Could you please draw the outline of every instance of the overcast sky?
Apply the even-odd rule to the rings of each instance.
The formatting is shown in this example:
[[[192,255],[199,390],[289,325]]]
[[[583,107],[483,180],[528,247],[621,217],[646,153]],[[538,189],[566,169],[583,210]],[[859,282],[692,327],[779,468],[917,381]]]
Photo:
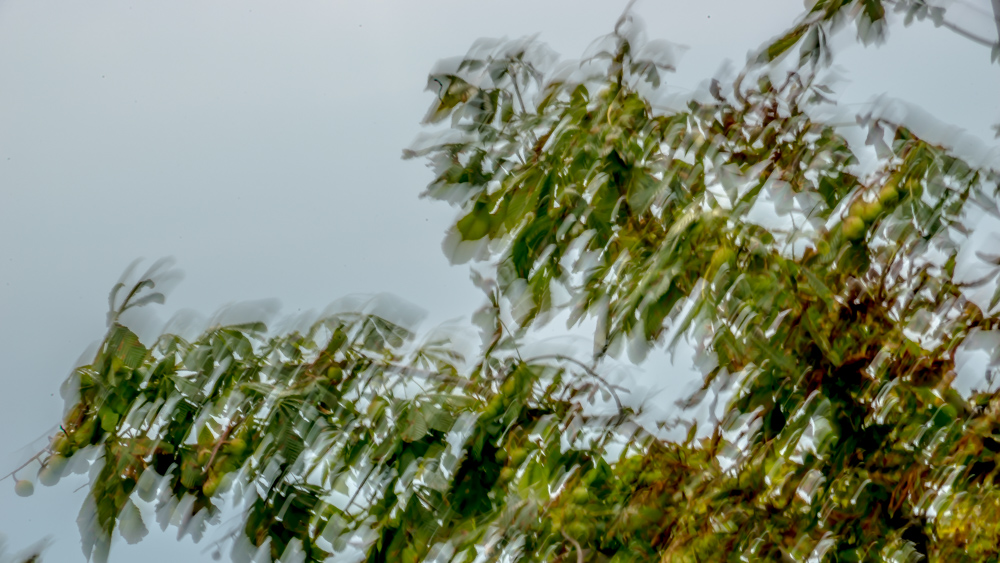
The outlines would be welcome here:
[[[592,40],[611,31],[626,2],[604,0],[479,2],[468,0],[338,2],[176,1],[156,3],[97,0],[61,3],[8,0],[0,1],[0,359],[0,476],[35,452],[63,413],[58,387],[84,350],[104,334],[107,292],[131,260],[173,256],[186,275],[160,314],[188,308],[207,315],[229,302],[274,299],[285,313],[318,309],[344,294],[389,292],[427,310],[429,324],[468,316],[482,299],[463,266],[450,266],[439,245],[456,209],[417,198],[431,176],[421,161],[401,161],[401,152],[414,138],[432,95],[423,91],[427,72],[439,58],[462,55],[477,38],[537,34],[562,56],[577,58]],[[837,61],[840,107],[858,110],[880,93],[904,100],[965,132],[964,137],[938,132],[988,160],[999,154],[989,126],[1000,121],[1000,65],[989,66],[989,49],[926,23],[904,29],[897,21],[885,46],[862,48],[846,32]],[[741,67],[748,52],[789,26],[804,6],[800,0],[639,1],[648,36],[687,46],[677,74],[666,78],[668,90],[691,93],[727,60]],[[74,476],[29,498],[15,497],[10,481],[0,483],[0,529],[16,549],[48,536],[55,542],[44,555],[51,562],[82,562],[75,520],[86,490],[84,476]],[[135,547],[116,539],[111,561],[211,561],[201,546],[160,531],[150,521],[151,536]],[[955,3],[953,18],[982,36],[996,38],[988,0]],[[646,366],[661,387],[690,378],[691,367],[680,357],[674,366],[661,355]]]

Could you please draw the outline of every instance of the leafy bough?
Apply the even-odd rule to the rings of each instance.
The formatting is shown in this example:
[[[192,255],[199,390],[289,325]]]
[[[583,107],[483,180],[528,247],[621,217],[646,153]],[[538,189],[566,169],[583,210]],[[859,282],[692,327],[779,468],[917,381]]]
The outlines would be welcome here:
[[[830,91],[814,78],[825,57],[802,56],[796,69],[776,81],[767,67],[799,43],[808,54],[810,30],[778,39],[727,88],[715,81],[706,99],[655,111],[649,98],[672,63],[644,46],[626,18],[584,63],[554,69],[544,49],[530,42],[484,44],[428,82],[436,95],[427,121],[451,123],[451,134],[423,141],[406,155],[429,157],[437,175],[425,195],[461,206],[449,243],[455,257],[483,259],[497,279],[486,346],[470,362],[448,341],[416,346],[411,333],[376,315],[344,314],[325,318],[306,331],[270,337],[262,325],[214,327],[190,342],[167,334],[147,347],[118,320],[126,307],[156,300],[153,279],[143,279],[111,313],[109,330],[93,363],[77,369],[68,385],[79,392],[43,459],[47,471],[69,457],[98,464],[84,510],[86,551],[103,558],[115,528],[132,538],[143,535],[136,500],[152,503],[162,526],[172,522],[198,538],[226,492],[243,504],[241,524],[232,534],[236,558],[261,551],[284,560],[319,560],[350,550],[369,561],[524,560],[689,561],[811,559],[980,561],[1000,557],[1000,495],[995,484],[1000,453],[1000,398],[990,391],[963,396],[953,388],[957,353],[973,333],[997,329],[996,300],[982,307],[969,297],[993,279],[959,282],[955,255],[968,240],[967,216],[974,211],[998,214],[996,172],[975,167],[899,124],[875,117],[866,124],[881,153],[875,170],[860,172],[854,150],[836,128],[815,117]],[[655,440],[639,427],[602,373],[604,359],[627,350],[638,362],[652,345],[688,337],[699,350],[705,385],[683,405],[697,407],[709,392],[730,391],[720,420],[705,430],[692,425],[684,441]],[[566,311],[571,323],[596,318],[595,354],[586,361],[553,354],[524,359],[517,352],[528,328]],[[618,402],[614,414],[600,414],[583,406],[602,391]],[[845,3],[820,3],[809,26],[832,20]]]

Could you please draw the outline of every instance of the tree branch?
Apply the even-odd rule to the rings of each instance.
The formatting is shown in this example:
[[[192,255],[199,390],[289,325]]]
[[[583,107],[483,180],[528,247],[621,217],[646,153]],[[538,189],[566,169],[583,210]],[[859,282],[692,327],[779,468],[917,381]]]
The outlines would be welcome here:
[[[24,463],[9,473],[2,477],[0,477],[0,482],[12,476],[16,476],[17,472],[26,467],[34,461],[37,460],[44,454],[49,450],[46,448],[41,451],[35,454]]]
[[[988,39],[970,32],[946,20],[942,17],[939,25],[948,29],[974,42],[987,47],[993,47],[1000,44],[1000,0],[992,0],[993,11],[995,23],[998,31],[998,38],[995,42]],[[887,4],[898,4],[898,0],[887,0]]]
[[[531,358],[527,361],[534,361],[548,359],[553,359],[570,362],[582,368],[591,376],[599,381],[608,389],[615,401],[619,416],[624,416],[624,409],[620,399],[616,391],[617,386],[614,386],[588,366],[577,359],[561,354],[547,354]]]
[[[983,37],[979,36],[959,27],[953,23],[943,20],[941,26],[951,30],[956,33],[974,42],[987,47],[994,47],[997,43],[997,41],[991,41]],[[1000,0],[993,0],[995,10],[1000,4]],[[1000,30],[1000,22],[998,22],[998,30]]]

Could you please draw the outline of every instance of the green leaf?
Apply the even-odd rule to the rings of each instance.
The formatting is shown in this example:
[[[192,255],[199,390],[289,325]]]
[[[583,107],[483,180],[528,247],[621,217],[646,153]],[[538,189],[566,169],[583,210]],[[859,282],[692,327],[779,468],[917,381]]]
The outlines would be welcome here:
[[[770,44],[762,54],[758,57],[758,63],[764,63],[773,61],[781,56],[799,41],[805,33],[809,30],[810,26],[801,24]]]
[[[126,367],[133,369],[137,368],[142,362],[147,352],[146,348],[141,344],[137,336],[127,328],[121,325],[116,323],[112,328],[108,337],[106,349],[115,357],[120,359]]]
[[[414,442],[420,440],[427,434],[429,429],[427,421],[423,413],[420,408],[415,408],[412,404],[405,417],[401,422],[402,426],[400,435],[403,441],[410,442]]]

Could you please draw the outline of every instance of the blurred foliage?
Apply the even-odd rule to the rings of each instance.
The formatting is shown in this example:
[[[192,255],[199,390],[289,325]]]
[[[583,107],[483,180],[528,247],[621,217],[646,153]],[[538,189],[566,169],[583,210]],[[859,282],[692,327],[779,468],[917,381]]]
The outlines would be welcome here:
[[[476,315],[485,333],[478,356],[465,358],[447,338],[423,340],[377,315],[356,313],[326,317],[305,331],[273,335],[261,324],[213,327],[191,341],[166,334],[147,347],[119,320],[126,308],[161,301],[153,276],[144,277],[120,303],[112,291],[109,330],[92,363],[77,369],[66,385],[75,397],[43,458],[42,482],[54,482],[80,459],[95,459],[91,491],[80,518],[87,554],[105,559],[114,529],[133,542],[147,533],[136,500],[152,503],[159,523],[199,539],[220,509],[224,492],[244,503],[243,522],[232,532],[234,557],[316,562],[352,550],[369,563],[433,561],[983,561],[1000,559],[1000,395],[986,391],[963,397],[953,387],[956,351],[973,333],[996,329],[999,292],[985,312],[967,297],[992,281],[956,282],[956,257],[974,210],[996,213],[998,176],[919,138],[903,125],[873,118],[864,124],[880,156],[876,171],[859,176],[856,154],[835,126],[816,117],[832,92],[815,78],[831,26],[854,20],[860,31],[878,28],[885,16],[881,2],[817,2],[791,32],[768,44],[729,87],[713,81],[709,98],[675,109],[653,108],[650,98],[674,65],[668,45],[644,41],[629,16],[581,62],[560,65],[539,43],[479,42],[467,56],[437,69],[428,82],[436,97],[425,121],[448,127],[405,153],[430,158],[436,177],[424,195],[460,206],[449,244],[456,257],[481,259],[496,275],[495,286],[482,279],[491,303]],[[651,346],[670,346],[683,337],[697,343],[705,386],[681,406],[702,404],[711,390],[729,390],[721,419],[709,430],[692,425],[684,441],[657,439],[641,427],[600,372],[603,360],[626,352],[640,362]],[[527,329],[568,311],[571,324],[596,318],[594,355],[585,361],[560,355],[520,356]],[[771,63],[798,44],[801,57],[793,69],[774,80]],[[599,399],[617,406],[609,415],[589,406]]]
[[[6,539],[4,535],[0,533],[0,563],[40,563],[41,559],[41,554],[45,548],[44,542],[31,547],[16,554],[11,555],[6,552]]]

